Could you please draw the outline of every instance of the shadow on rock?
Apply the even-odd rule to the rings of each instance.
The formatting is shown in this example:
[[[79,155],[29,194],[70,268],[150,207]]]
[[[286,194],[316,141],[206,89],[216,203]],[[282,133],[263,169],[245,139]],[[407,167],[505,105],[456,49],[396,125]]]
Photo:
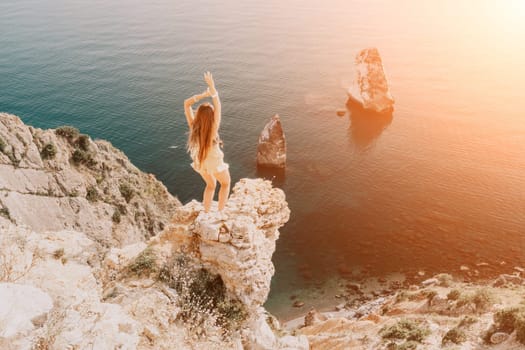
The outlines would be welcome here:
[[[393,118],[393,112],[383,113],[379,113],[366,110],[360,105],[350,98],[349,97],[346,106],[350,114],[349,118],[351,122],[351,124],[348,131],[350,139],[355,146],[359,149],[364,150],[370,147],[373,143],[391,123]]]

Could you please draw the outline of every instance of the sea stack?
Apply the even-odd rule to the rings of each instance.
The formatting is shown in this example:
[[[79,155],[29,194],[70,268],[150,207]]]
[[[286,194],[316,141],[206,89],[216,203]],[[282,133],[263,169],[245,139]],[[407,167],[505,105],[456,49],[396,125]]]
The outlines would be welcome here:
[[[257,151],[257,165],[260,167],[284,169],[286,162],[286,141],[279,115],[275,114],[266,125],[259,136]]]
[[[389,90],[388,82],[386,78],[381,58],[377,48],[368,48],[360,51],[355,58],[355,66],[356,74],[355,79],[352,85],[348,90],[349,100],[349,104],[356,104],[365,110],[377,113],[385,114],[393,112],[394,100]]]

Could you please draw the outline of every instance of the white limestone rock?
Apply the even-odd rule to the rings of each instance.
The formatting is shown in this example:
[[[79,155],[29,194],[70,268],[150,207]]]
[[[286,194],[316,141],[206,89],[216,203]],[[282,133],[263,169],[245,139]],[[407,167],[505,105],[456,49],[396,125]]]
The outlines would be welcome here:
[[[304,349],[304,339],[279,334],[267,321],[268,316],[261,305],[266,301],[274,269],[271,259],[279,234],[278,230],[289,218],[290,213],[283,192],[262,179],[244,179],[237,183],[223,215],[201,215],[203,204],[193,201],[182,207],[152,175],[143,174],[120,152],[104,141],[84,140],[95,161],[92,165],[74,165],[71,159],[75,144],[51,130],[41,130],[24,125],[18,117],[0,113],[0,137],[4,142],[0,155],[0,236],[0,285],[11,285],[31,292],[15,295],[25,300],[36,299],[42,307],[30,305],[31,314],[13,328],[4,326],[5,321],[13,322],[7,301],[16,296],[0,292],[0,329],[5,331],[0,338],[0,348],[9,350],[42,347],[52,349],[88,348],[105,349],[147,349],[172,348],[176,343],[177,349],[242,349],[241,331],[235,331],[229,340],[222,339],[220,332],[198,340],[190,331],[192,326],[180,321],[179,295],[169,284],[159,278],[159,272],[169,260],[181,254],[192,257],[196,266],[220,275],[230,297],[240,300],[249,315],[241,327],[249,340],[246,349],[262,344],[259,348],[284,349]],[[151,248],[155,255],[150,271],[141,274],[129,267],[146,248]],[[55,158],[42,160],[40,153],[44,145],[52,142],[56,147]],[[127,184],[133,193],[126,199],[121,184]],[[254,334],[266,334],[259,341]],[[120,216],[113,215],[118,207]],[[91,192],[96,198],[87,198]]]
[[[7,283],[0,283],[0,337],[8,338],[27,333],[35,327],[31,321],[35,318],[47,314],[53,305],[51,297],[40,289],[30,285]]]
[[[241,179],[234,187],[227,207],[224,212],[224,217],[219,219],[213,215],[194,215],[195,223],[188,226],[192,237],[199,237],[194,243],[195,253],[202,262],[203,266],[220,275],[228,290],[251,309],[255,310],[266,301],[269,291],[271,278],[274,273],[274,269],[271,258],[275,248],[275,241],[279,237],[278,228],[288,221],[290,213],[282,190],[272,187],[271,182],[260,179]],[[231,235],[231,240],[226,240],[219,242],[219,235]],[[179,230],[174,236],[187,235],[183,230]],[[174,234],[167,230],[164,234]]]
[[[50,231],[58,231],[66,229],[80,231],[104,245],[121,246],[145,240],[163,230],[180,204],[152,174],[145,174],[135,167],[121,151],[113,147],[109,142],[101,140],[94,141],[85,135],[81,136],[83,146],[93,162],[86,164],[75,164],[72,154],[79,149],[79,136],[71,140],[57,134],[55,129],[43,130],[26,125],[16,116],[0,112],[0,208],[4,208],[4,213],[13,223],[26,225],[39,232]],[[56,152],[54,157],[44,159],[41,152],[48,143],[54,145]]]
[[[378,113],[393,113],[394,100],[390,92],[379,51],[375,48],[368,48],[360,51],[355,58],[355,66],[356,76],[354,82],[348,90],[349,102],[356,103],[363,109]]]

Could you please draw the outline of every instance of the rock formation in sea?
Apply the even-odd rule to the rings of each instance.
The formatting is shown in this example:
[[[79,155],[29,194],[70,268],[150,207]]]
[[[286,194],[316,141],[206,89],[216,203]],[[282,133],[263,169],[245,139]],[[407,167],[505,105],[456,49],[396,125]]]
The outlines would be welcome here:
[[[265,126],[260,135],[259,138],[257,150],[257,165],[261,167],[272,168],[277,168],[284,169],[286,164],[286,139],[279,116],[276,113]]]
[[[368,48],[362,50],[356,55],[355,62],[355,78],[352,84],[348,90],[349,100],[350,104],[355,104],[365,110],[380,113],[392,113],[394,104],[394,100],[390,92],[380,54],[377,48]]]
[[[232,196],[223,214],[204,214],[200,203],[193,201],[183,206],[151,175],[146,175],[133,166],[123,154],[105,141],[94,141],[72,129],[42,130],[26,126],[15,116],[0,113],[0,180],[1,184],[0,235],[0,348],[8,350],[21,349],[259,349],[309,349],[306,336],[293,336],[280,328],[279,322],[261,307],[267,297],[274,269],[271,259],[279,233],[277,229],[288,220],[290,213],[283,192],[262,179],[243,179],[234,186]]]

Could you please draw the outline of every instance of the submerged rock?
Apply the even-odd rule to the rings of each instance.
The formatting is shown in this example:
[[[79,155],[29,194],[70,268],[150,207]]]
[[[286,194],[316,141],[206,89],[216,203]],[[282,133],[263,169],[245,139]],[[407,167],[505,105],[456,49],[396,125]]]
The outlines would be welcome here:
[[[277,168],[285,168],[286,160],[286,141],[285,136],[279,116],[276,114],[271,119],[269,123],[265,126],[260,135],[259,138],[257,150],[257,165],[262,167]]]
[[[356,76],[352,86],[348,89],[349,101],[354,103],[366,110],[378,113],[389,113],[393,112],[394,99],[391,95],[380,55],[376,48],[368,48],[360,51],[357,55],[355,60]]]

